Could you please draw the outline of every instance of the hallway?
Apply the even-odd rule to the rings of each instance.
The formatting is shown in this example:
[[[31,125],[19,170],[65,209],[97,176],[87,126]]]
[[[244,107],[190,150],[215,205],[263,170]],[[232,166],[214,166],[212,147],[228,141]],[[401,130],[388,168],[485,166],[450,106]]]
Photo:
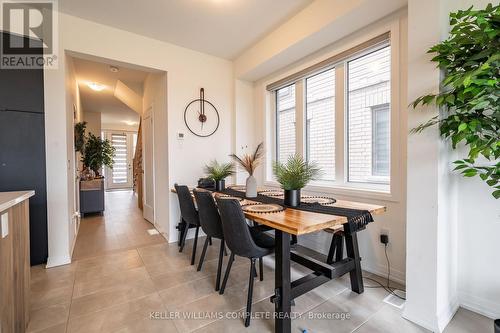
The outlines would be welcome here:
[[[149,235],[148,230],[154,229],[153,225],[147,221],[142,216],[142,212],[137,206],[137,199],[132,191],[111,191],[105,193],[105,201],[106,209],[103,216],[99,215],[89,215],[82,218],[72,258],[76,260],[105,254],[121,250],[132,249],[138,247],[161,243],[166,241],[160,234]]]

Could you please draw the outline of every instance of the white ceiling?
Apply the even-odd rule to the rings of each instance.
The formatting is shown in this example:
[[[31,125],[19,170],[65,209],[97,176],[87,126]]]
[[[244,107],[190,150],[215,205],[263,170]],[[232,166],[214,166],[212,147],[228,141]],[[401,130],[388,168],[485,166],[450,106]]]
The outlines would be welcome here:
[[[74,58],[75,72],[79,88],[83,112],[97,112],[101,113],[101,121],[103,125],[129,125],[134,124],[134,126],[139,124],[139,115],[114,96],[114,90],[118,79],[142,97],[143,84],[148,72],[125,67],[122,65],[116,65],[120,70],[116,73],[110,72],[110,64],[83,59],[78,58]],[[105,89],[101,91],[95,91],[88,87],[87,82],[92,82],[105,85]]]
[[[150,0],[146,1],[132,0],[65,0],[59,2],[59,7],[62,12],[89,20],[181,46],[228,59],[234,59],[247,48],[312,2],[312,0]]]

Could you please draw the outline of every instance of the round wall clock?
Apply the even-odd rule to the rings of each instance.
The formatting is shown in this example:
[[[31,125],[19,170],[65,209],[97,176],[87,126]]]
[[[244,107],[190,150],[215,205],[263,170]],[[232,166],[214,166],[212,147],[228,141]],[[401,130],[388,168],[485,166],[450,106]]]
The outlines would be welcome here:
[[[192,101],[186,106],[184,114],[184,120],[187,127],[194,135],[201,137],[208,137],[215,133],[219,126],[220,118],[216,107],[210,102],[204,98],[204,89],[200,88],[200,97]]]

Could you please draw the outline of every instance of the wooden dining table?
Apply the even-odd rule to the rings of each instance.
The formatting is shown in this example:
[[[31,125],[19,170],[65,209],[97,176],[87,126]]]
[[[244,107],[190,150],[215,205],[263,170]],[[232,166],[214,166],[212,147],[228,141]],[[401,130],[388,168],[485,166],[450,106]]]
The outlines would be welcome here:
[[[271,299],[275,306],[275,333],[291,333],[291,311],[292,301],[296,298],[333,279],[350,273],[351,290],[359,294],[364,292],[360,255],[358,247],[357,232],[363,229],[353,228],[345,216],[340,216],[301,210],[287,207],[284,211],[269,213],[260,213],[244,211],[246,218],[263,225],[273,228],[275,232],[275,287],[274,294]],[[291,247],[291,235],[298,236],[326,230],[337,229],[343,225],[346,247],[346,258],[329,264],[299,252]],[[383,214],[386,210],[385,206],[342,200],[337,200],[332,206],[369,211],[372,215]],[[310,269],[312,273],[293,281],[291,279],[291,260]],[[255,199],[246,199],[244,201],[254,201]]]

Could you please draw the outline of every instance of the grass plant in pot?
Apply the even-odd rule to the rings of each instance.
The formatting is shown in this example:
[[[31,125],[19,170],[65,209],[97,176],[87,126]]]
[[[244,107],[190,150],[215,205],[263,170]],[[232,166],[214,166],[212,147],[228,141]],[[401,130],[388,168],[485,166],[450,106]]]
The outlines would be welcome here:
[[[263,143],[261,142],[257,147],[253,154],[244,154],[241,158],[234,154],[230,155],[241,167],[247,171],[249,175],[246,181],[246,194],[245,194],[247,198],[253,198],[257,197],[257,183],[255,178],[253,174],[255,170],[260,163],[264,152],[263,149]]]
[[[321,174],[321,171],[314,162],[307,162],[299,155],[295,154],[290,156],[285,163],[276,160],[273,165],[273,172],[277,180],[281,185],[284,191],[284,204],[287,206],[295,207],[300,205],[301,189],[305,187],[307,183],[318,178]]]
[[[217,160],[213,160],[209,164],[205,166],[205,171],[208,177],[215,181],[215,191],[223,191],[225,188],[225,178],[226,178],[234,174],[234,164],[230,162],[220,164]]]

